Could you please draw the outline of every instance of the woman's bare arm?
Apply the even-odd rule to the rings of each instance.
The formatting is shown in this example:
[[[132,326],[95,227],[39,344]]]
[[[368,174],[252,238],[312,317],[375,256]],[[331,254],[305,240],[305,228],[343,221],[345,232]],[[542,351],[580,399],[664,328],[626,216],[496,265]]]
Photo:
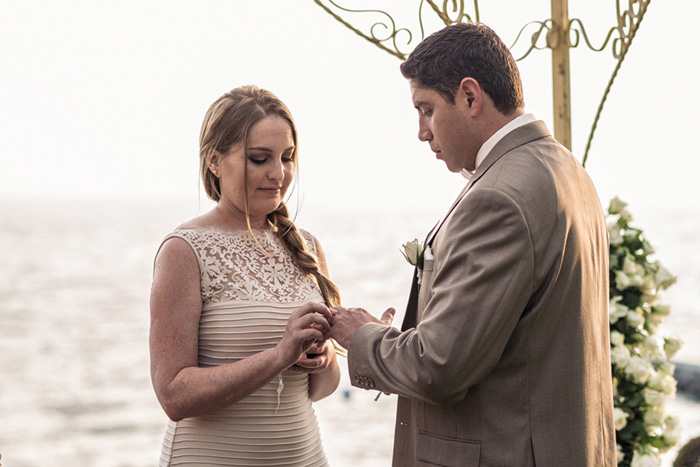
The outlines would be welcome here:
[[[175,238],[165,242],[156,259],[150,304],[151,311],[150,344],[152,380],[157,397],[168,416],[175,421],[188,417],[210,413],[233,404],[254,392],[297,361],[315,340],[323,338],[323,334],[328,328],[327,318],[330,314],[325,306],[311,303],[299,308],[290,316],[284,336],[278,345],[237,362],[210,368],[198,368],[198,330],[201,311],[201,301],[199,267],[193,252],[185,241]]]

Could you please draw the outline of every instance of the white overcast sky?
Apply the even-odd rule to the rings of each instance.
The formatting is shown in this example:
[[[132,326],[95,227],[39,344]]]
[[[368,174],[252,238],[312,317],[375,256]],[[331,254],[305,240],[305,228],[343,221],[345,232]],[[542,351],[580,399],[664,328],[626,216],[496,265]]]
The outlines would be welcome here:
[[[465,182],[436,161],[426,144],[417,141],[417,121],[407,84],[398,71],[399,61],[347,30],[309,0],[218,0],[196,1],[114,0],[66,1],[1,0],[0,9],[0,197],[98,198],[103,197],[198,197],[197,141],[201,120],[209,104],[227,90],[243,84],[255,84],[272,90],[290,106],[300,131],[301,191],[306,206],[342,206],[380,203],[388,209],[397,203],[449,203]],[[637,205],[695,202],[700,165],[696,143],[699,71],[698,58],[700,3],[695,0],[653,1],[611,93],[587,165],[605,204],[615,194]],[[615,63],[609,49],[599,54],[580,47],[572,53],[574,152],[580,160],[596,107]],[[510,44],[524,23],[549,17],[548,0],[480,1],[481,20],[494,28]],[[550,52],[542,49],[519,63],[525,87],[526,109],[551,125]],[[614,0],[569,0],[570,16],[582,18],[595,45],[601,43],[606,31],[616,23]],[[394,14],[400,26],[416,28],[417,1],[353,1],[341,4],[383,7]],[[358,24],[360,15],[345,15]]]

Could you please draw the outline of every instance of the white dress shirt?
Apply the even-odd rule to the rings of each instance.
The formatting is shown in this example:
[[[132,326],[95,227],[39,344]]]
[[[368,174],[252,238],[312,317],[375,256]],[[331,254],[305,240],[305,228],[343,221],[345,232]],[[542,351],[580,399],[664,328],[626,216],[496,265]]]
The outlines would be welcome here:
[[[463,169],[459,172],[468,180],[470,180],[476,170],[498,142],[508,134],[517,128],[532,122],[536,121],[535,117],[531,114],[527,113],[519,116],[509,122],[497,131],[482,145],[477,154],[476,158],[474,171],[470,171]]]

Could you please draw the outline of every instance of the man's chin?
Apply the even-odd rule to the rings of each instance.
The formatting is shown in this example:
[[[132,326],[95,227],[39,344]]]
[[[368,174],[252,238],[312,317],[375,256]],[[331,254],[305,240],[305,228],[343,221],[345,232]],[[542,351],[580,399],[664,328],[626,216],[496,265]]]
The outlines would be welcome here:
[[[450,165],[446,161],[445,164],[448,170],[453,173],[460,173],[462,169],[458,167]]]

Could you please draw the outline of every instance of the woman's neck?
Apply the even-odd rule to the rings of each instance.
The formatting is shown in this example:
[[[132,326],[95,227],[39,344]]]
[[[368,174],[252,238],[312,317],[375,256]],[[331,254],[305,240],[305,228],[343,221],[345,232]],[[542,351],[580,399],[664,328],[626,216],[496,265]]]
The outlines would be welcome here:
[[[216,213],[217,222],[226,227],[237,230],[242,229],[248,229],[248,224],[245,213],[237,208],[222,200],[218,202],[213,211]],[[250,223],[250,228],[258,230],[263,230],[267,228],[269,224],[266,216],[257,216],[249,215],[248,220]]]

